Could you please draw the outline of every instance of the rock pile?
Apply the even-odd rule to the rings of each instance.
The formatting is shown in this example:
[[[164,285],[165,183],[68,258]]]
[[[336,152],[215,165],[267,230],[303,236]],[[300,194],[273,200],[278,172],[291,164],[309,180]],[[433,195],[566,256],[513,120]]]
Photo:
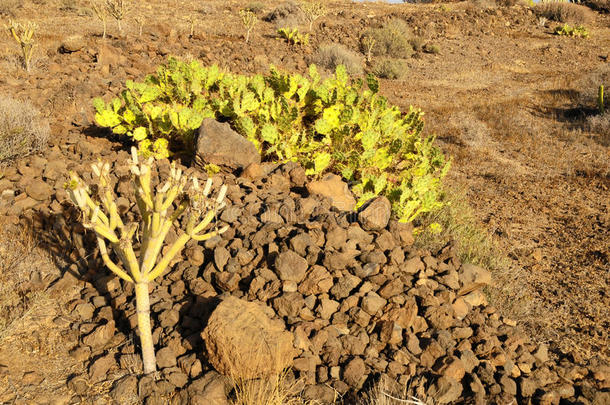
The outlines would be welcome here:
[[[53,153],[67,158],[40,165],[35,156],[2,179],[2,212],[14,215],[20,202],[47,210],[46,228],[76,243],[75,256],[90,258],[81,298],[68,303],[74,322],[70,325],[83,336],[71,355],[87,364],[87,375],[75,375],[68,383],[77,396],[86,393],[92,383],[116,380],[110,393],[118,404],[137,398],[147,404],[167,403],[169,395],[191,404],[226,404],[230,386],[220,372],[229,373],[224,355],[234,353],[237,348],[256,353],[259,341],[292,343],[279,345],[285,354],[272,358],[266,366],[291,364],[294,376],[304,381],[303,397],[330,403],[338,392],[346,403],[354,403],[381,377],[391,391],[409,385],[416,396],[431,399],[436,403],[564,403],[609,404],[610,368],[601,362],[584,366],[542,344],[532,343],[513,323],[488,306],[482,288],[491,282],[489,271],[460,261],[452,245],[432,254],[414,247],[411,227],[390,220],[388,201],[381,197],[354,215],[339,211],[334,203],[350,199],[340,187],[319,187],[326,194],[338,193],[334,199],[319,197],[307,183],[304,170],[296,164],[249,166],[240,177],[225,176],[228,203],[218,220],[232,226],[228,232],[203,244],[189,243],[183,256],[152,290],[153,332],[161,378],[128,376],[118,378],[127,371],[137,374],[142,368],[136,339],[130,338],[137,324],[132,287],[109,275],[91,251],[95,243],[81,227],[70,226],[70,210],[62,205],[66,197],[61,190],[65,167],[55,175],[47,170],[63,164],[87,172],[85,163],[95,149],[83,141]],[[135,209],[123,157],[114,155],[119,205],[124,212]],[[255,320],[255,325],[268,325],[272,333],[230,335],[225,331],[253,330],[245,321]],[[244,312],[249,302],[257,302],[256,317],[221,315]],[[227,334],[227,340],[213,339],[213,329]],[[76,280],[67,272],[62,281]],[[63,215],[51,215],[49,208]]]

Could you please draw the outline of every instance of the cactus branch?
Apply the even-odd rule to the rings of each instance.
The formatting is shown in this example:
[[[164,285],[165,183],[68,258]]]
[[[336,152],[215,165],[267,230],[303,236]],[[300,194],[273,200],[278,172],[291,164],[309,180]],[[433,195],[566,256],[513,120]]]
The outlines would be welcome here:
[[[87,187],[75,173],[70,173],[70,181],[64,185],[72,201],[83,213],[83,225],[95,232],[100,253],[105,265],[121,279],[135,284],[137,318],[145,374],[156,372],[156,363],[151,328],[149,294],[149,284],[162,274],[190,239],[202,241],[225,232],[229,227],[225,227],[206,233],[202,233],[211,223],[219,210],[223,208],[227,186],[222,186],[216,199],[208,198],[213,182],[208,180],[203,190],[199,186],[198,180],[194,179],[188,192],[184,192],[187,182],[180,169],[172,164],[168,181],[154,190],[151,186],[151,175],[152,159],[140,161],[134,147],[130,164],[133,184],[136,190],[136,197],[142,220],[140,225],[133,222],[125,224],[120,217],[111,185],[109,164],[100,162],[92,166],[94,177],[97,181],[97,195],[92,198]],[[182,215],[186,215],[186,229],[159,259],[166,237],[172,226]],[[133,247],[133,237],[141,238],[139,259]],[[111,259],[107,246],[107,241],[121,263],[122,267]],[[115,233],[118,228],[120,237]],[[170,211],[176,202],[176,208]]]

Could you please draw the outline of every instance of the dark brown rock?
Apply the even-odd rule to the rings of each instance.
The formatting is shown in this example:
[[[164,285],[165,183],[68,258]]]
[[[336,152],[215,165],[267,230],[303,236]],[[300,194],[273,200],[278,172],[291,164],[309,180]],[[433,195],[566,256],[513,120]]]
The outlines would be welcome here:
[[[366,205],[358,214],[358,220],[363,229],[371,231],[378,231],[385,228],[388,224],[391,214],[391,203],[386,197],[382,196],[376,198]]]

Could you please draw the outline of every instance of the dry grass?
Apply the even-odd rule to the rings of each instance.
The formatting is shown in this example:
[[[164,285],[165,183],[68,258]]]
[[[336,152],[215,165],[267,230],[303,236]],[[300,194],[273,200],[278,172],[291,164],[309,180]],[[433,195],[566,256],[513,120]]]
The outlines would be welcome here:
[[[43,118],[38,110],[29,102],[16,100],[10,97],[0,96],[0,162],[6,161],[25,156],[38,151],[42,149],[46,144],[50,131],[48,123]]]
[[[362,65],[362,57],[358,54],[352,51],[343,45],[336,43],[322,45],[313,58],[314,63],[330,70],[334,70],[338,65],[344,65],[349,73],[355,75],[362,74],[363,70]]]
[[[596,133],[601,135],[605,135],[606,139],[605,139],[610,145],[610,112],[606,112],[606,113],[602,115],[600,114],[591,116],[587,118],[587,125],[589,130]]]
[[[284,370],[281,374],[261,379],[250,380],[236,379],[232,379],[234,389],[233,394],[232,405],[318,405],[317,401],[306,401],[300,398],[300,392],[303,387],[301,381],[290,379],[290,371]]]
[[[361,37],[361,47],[363,52],[367,52],[367,44],[373,41],[374,45],[371,52],[375,56],[380,56],[396,58],[409,58],[413,53],[413,49],[410,43],[411,31],[407,24],[403,19],[393,18],[380,27],[376,28],[371,28],[365,31]]]
[[[585,23],[590,22],[593,18],[593,14],[588,8],[581,5],[567,2],[562,2],[553,1],[549,2],[538,3],[535,8],[537,14],[550,20],[565,23]]]
[[[9,16],[15,16],[16,11],[22,4],[23,3],[19,0],[0,0],[0,15]]]

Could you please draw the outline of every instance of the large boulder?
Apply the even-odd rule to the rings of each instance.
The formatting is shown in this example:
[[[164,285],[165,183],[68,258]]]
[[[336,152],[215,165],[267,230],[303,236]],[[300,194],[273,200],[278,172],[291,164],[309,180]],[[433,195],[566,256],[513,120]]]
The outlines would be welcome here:
[[[202,167],[208,164],[213,164],[226,167],[233,170],[238,169],[244,169],[254,163],[261,163],[260,155],[254,145],[241,135],[231,129],[228,123],[222,123],[210,118],[205,118],[200,127],[196,145],[195,158],[195,163]]]
[[[332,206],[341,211],[352,211],[356,205],[356,201],[349,189],[347,184],[338,176],[334,174],[328,174],[320,180],[310,182],[307,186],[308,192],[313,195],[316,194],[330,198]]]
[[[267,313],[272,310],[259,303],[246,301],[230,296],[222,301],[213,312],[209,319],[206,327],[202,333],[202,337],[205,343],[210,364],[221,374],[234,378],[247,380],[276,374],[291,366],[296,353],[293,347],[293,335],[286,330],[283,322],[278,319],[271,319]]]

